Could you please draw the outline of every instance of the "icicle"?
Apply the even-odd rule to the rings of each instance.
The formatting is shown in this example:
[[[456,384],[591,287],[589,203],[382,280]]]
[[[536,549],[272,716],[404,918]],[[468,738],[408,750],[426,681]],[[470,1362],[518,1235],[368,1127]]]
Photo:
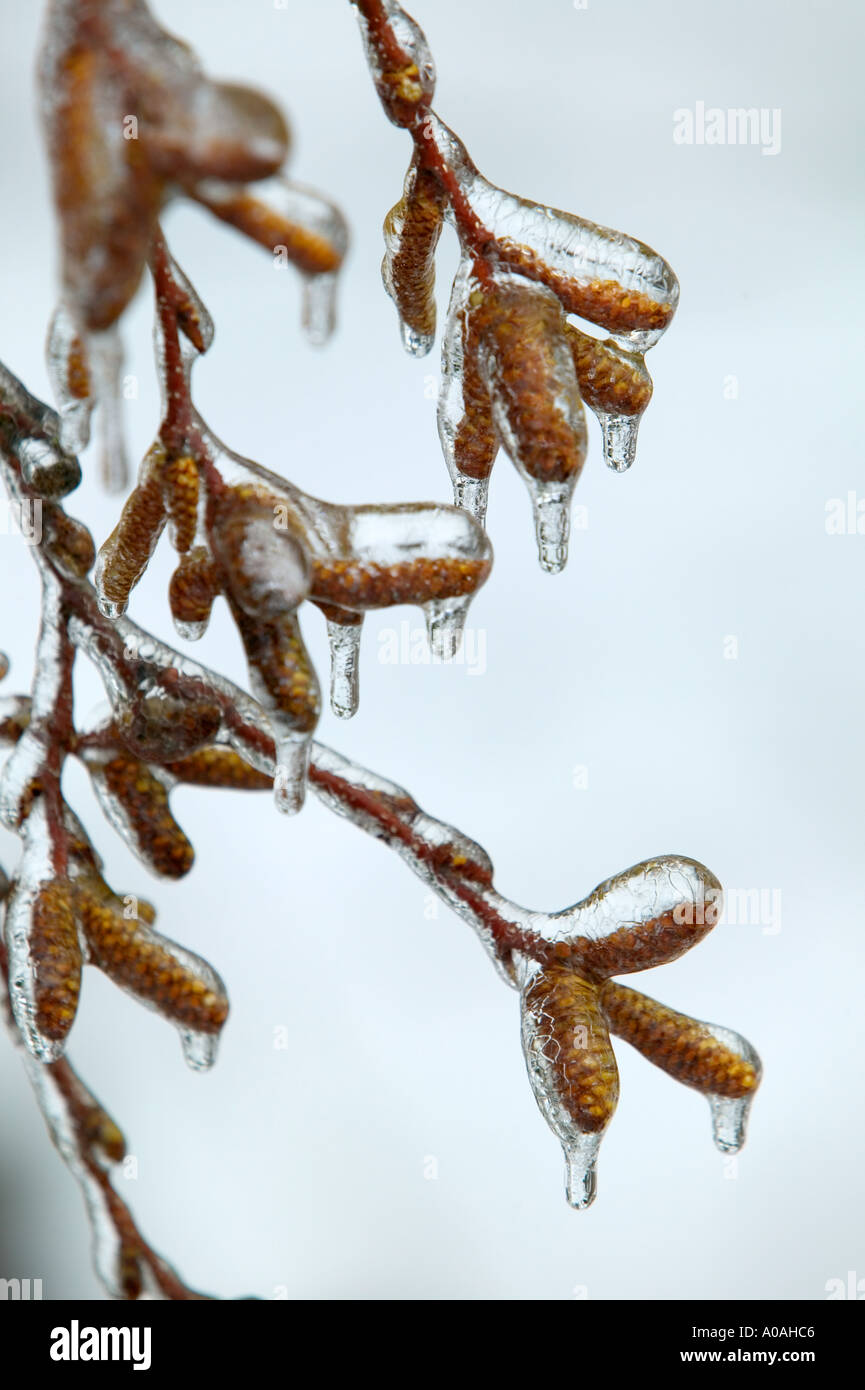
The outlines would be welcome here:
[[[588,1133],[580,1135],[563,1146],[566,1164],[566,1193],[568,1204],[576,1210],[582,1210],[591,1205],[596,1198],[597,1180],[596,1167],[602,1135],[598,1133]]]
[[[315,346],[323,346],[332,335],[336,322],[336,305],[337,277],[335,273],[322,273],[303,276],[302,326],[308,341]]]
[[[110,494],[124,491],[128,482],[128,467],[124,441],[121,401],[121,376],[123,364],[123,351],[120,337],[116,327],[97,334],[93,334],[88,338],[93,378],[93,394],[98,405],[101,474],[104,487]]]
[[[453,479],[454,499],[454,504],[472,515],[480,525],[485,526],[487,512],[490,481],[489,476],[480,479],[459,475]]]
[[[83,344],[68,308],[61,301],[56,310],[49,329],[47,348],[47,365],[49,378],[58,409],[60,424],[60,442],[63,448],[76,455],[81,453],[89,442],[91,414],[95,403],[91,393]]]
[[[570,505],[573,488],[566,483],[542,483],[530,477],[524,477],[529,491],[532,503],[540,566],[546,573],[557,574],[563,570],[567,562],[570,525]]]
[[[331,660],[331,674],[330,697],[331,709],[338,717],[348,719],[356,713],[359,702],[359,657],[362,628],[362,623],[345,624],[328,618],[327,629]]]
[[[737,1153],[741,1148],[745,1141],[748,1116],[753,1097],[752,1093],[738,1098],[732,1098],[715,1095],[708,1096],[712,1120],[713,1142],[722,1153]]]
[[[596,414],[602,428],[604,458],[607,466],[617,472],[625,472],[632,466],[635,457],[640,416],[630,416],[618,415],[597,411]]]
[[[723,1153],[736,1153],[744,1146],[750,1109],[757,1089],[755,1084],[746,1094],[734,1097],[713,1093],[707,1094],[711,1114],[714,1145]],[[709,1024],[707,1028],[708,1033],[754,1069],[758,1084],[762,1069],[760,1059],[754,1048],[741,1034],[721,1026]]]
[[[423,605],[423,609],[430,648],[435,661],[447,662],[455,658],[461,646],[463,631],[470,602],[470,597],[457,597],[433,600]]]
[[[179,1032],[184,1059],[191,1069],[198,1072],[208,1071],[214,1064],[217,1056],[219,1036],[215,1033],[208,1033],[180,1027]]]
[[[276,769],[274,779],[274,791],[277,808],[286,815],[294,815],[302,809],[305,800],[310,754],[310,736],[289,731],[276,736]],[[272,722],[277,723],[277,718],[272,714]]]

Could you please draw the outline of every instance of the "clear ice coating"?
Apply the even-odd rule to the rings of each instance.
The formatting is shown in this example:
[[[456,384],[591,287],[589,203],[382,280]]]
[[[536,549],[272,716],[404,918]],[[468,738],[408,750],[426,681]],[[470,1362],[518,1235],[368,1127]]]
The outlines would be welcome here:
[[[118,661],[119,651],[84,620],[75,617],[69,620],[69,638],[95,665],[102,679],[114,719],[128,725],[130,714],[144,701],[156,699],[152,710],[156,725],[150,734],[166,736],[177,719],[177,706],[167,701],[166,673],[172,673],[171,683],[180,682],[180,697],[189,689],[194,717],[196,700],[200,696],[209,714],[214,696],[222,713],[219,726],[207,741],[215,745],[231,747],[253,769],[273,776],[273,758],[263,747],[260,734],[262,715],[260,704],[234,684],[152,637],[127,618],[121,617],[114,622],[122,660]],[[197,731],[194,718],[188,731],[182,728],[178,739],[197,747]]]
[[[359,702],[359,659],[362,630],[362,623],[343,623],[328,618],[327,629],[331,661],[330,701],[332,710],[339,718],[349,719],[356,713]]]
[[[51,862],[52,843],[43,797],[35,800],[33,807],[19,832],[22,838],[23,850],[5,908],[3,924],[9,967],[9,998],[14,1018],[29,1052],[41,1063],[55,1062],[63,1053],[66,1038],[51,1038],[40,1024],[39,995],[40,959],[34,945],[39,902],[45,889],[51,885],[55,877]]]
[[[426,119],[425,134],[455,176],[465,204],[496,244],[493,252],[506,267],[551,285],[565,309],[610,330],[615,342],[628,351],[645,351],[660,339],[677,305],[679,294],[678,280],[665,260],[637,239],[572,214],[532,202],[492,185],[477,171],[460,139],[431,111]]]
[[[394,124],[406,126],[418,107],[427,105],[434,92],[436,76],[434,61],[423,31],[395,0],[382,0],[380,8],[405,62],[380,44],[377,34],[358,4],[351,0],[357,16],[367,61],[376,89],[386,113]]]
[[[0,443],[19,464],[23,483],[47,500],[61,498],[76,488],[82,479],[77,457],[61,443],[62,425],[57,413],[32,396],[15,376],[0,363]],[[9,493],[23,506],[25,499],[7,467]]]

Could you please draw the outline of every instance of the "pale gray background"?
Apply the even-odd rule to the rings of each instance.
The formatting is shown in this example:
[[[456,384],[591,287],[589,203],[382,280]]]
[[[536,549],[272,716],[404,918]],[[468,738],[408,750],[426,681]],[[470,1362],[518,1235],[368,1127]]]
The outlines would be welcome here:
[[[195,871],[179,886],[155,884],[110,833],[76,768],[68,785],[118,888],[154,898],[163,931],[207,955],[228,981],[233,1007],[216,1070],[203,1078],[185,1069],[173,1030],[90,971],[70,1055],[125,1128],[141,1174],[127,1189],[144,1230],[191,1283],[222,1295],[507,1298],[823,1298],[826,1280],[865,1270],[862,1221],[861,1002],[862,577],[865,536],[825,534],[825,502],[864,485],[861,472],[861,207],[856,126],[861,110],[861,11],[854,3],[669,3],[416,0],[439,68],[437,107],[493,182],[641,236],[669,259],[682,281],[681,310],[649,362],[657,385],[632,474],[619,478],[603,468],[597,427],[577,499],[590,513],[562,577],[539,572],[525,490],[504,456],[495,470],[489,518],[497,565],[469,620],[487,633],[488,671],[379,664],[377,633],[420,613],[403,609],[368,621],[360,713],[349,726],[324,713],[321,738],[390,777],[488,847],[503,891],[532,907],[562,907],[608,875],[656,852],[682,852],[705,861],[729,887],[782,890],[782,930],[724,925],[681,962],[632,981],[682,1010],[739,1028],[759,1047],[767,1071],[736,1178],[710,1143],[708,1107],[621,1044],[622,1102],[602,1148],[599,1200],[585,1215],[565,1207],[560,1151],[535,1108],[520,1055],[516,996],[502,986],[467,928],[443,908],[428,921],[424,889],[396,859],[313,801],[298,821],[280,819],[268,798],[183,790],[174,803],[199,852]],[[171,209],[166,234],[216,318],[217,342],[195,376],[199,407],[227,443],[326,497],[344,501],[450,499],[428,386],[439,359],[408,360],[379,280],[382,217],[399,194],[410,141],[385,121],[364,66],[354,19],[346,2],[162,0],[157,14],[194,44],[212,73],[256,82],[284,102],[296,129],[293,174],[338,198],[353,228],[337,339],[321,352],[301,341],[297,278],[274,272],[267,255],[190,206]],[[37,393],[47,391],[41,344],[54,297],[55,241],[31,84],[40,6],[4,2],[0,51],[3,216],[0,220],[0,355]],[[79,1197],[47,1139],[17,1059],[0,1052],[2,1276],[43,1277],[46,1297],[97,1296]],[[696,104],[782,108],[782,149],[674,146],[672,112]],[[28,686],[35,629],[36,577],[19,537],[0,537],[1,645],[15,661],[6,691]],[[141,397],[127,409],[134,458],[148,445],[157,423],[146,289],[124,326]],[[134,601],[132,615],[169,640],[166,544]],[[241,648],[222,607],[195,655],[242,680]],[[97,494],[92,467],[70,508],[105,538],[119,505]],[[323,622],[311,611],[304,630],[324,672]],[[440,307],[456,260],[450,231],[440,257]],[[90,672],[80,683],[82,714],[101,696]],[[285,1025],[291,1046],[274,1051],[274,1028]],[[578,764],[589,767],[589,789],[573,788]],[[738,400],[724,399],[726,376],[738,378]]]

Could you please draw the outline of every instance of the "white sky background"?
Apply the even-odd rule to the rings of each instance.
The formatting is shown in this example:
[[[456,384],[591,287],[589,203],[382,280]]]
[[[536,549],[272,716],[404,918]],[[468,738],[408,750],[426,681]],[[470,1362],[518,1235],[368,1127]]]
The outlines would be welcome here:
[[[620,1043],[621,1103],[602,1147],[597,1204],[581,1215],[565,1206],[561,1152],[533,1103],[520,1053],[517,997],[500,983],[470,931],[443,907],[428,921],[425,889],[395,857],[311,800],[300,819],[280,818],[268,796],[180,790],[173,804],[198,853],[195,869],[179,886],[153,882],[108,828],[77,768],[67,785],[117,888],[153,899],[163,932],[207,956],[227,981],[233,1006],[215,1071],[201,1078],[185,1068],[174,1030],[89,970],[69,1056],[126,1132],[140,1175],[122,1186],[146,1235],[192,1285],[225,1296],[456,1298],[823,1298],[827,1279],[865,1272],[861,1180],[863,536],[826,534],[826,500],[865,490],[861,467],[861,201],[856,125],[861,113],[861,19],[857,5],[766,2],[592,0],[584,11],[563,0],[414,0],[439,69],[436,107],[494,183],[640,236],[669,260],[683,285],[680,311],[649,362],[656,388],[630,475],[605,470],[593,417],[590,458],[574,499],[589,511],[561,577],[538,570],[527,493],[503,454],[493,474],[489,522],[497,563],[468,620],[486,639],[486,672],[380,663],[379,633],[422,617],[408,608],[369,617],[364,631],[360,712],[347,726],[324,712],[321,739],[403,785],[491,852],[501,890],[531,908],[561,908],[605,877],[657,852],[698,857],[730,888],[781,890],[781,929],[724,924],[683,960],[630,981],[682,1011],[742,1030],[762,1053],[766,1073],[735,1178],[711,1144],[708,1106]],[[379,278],[382,218],[398,196],[411,142],[384,119],[365,68],[355,21],[345,1],[162,0],[156,14],[195,46],[211,73],[256,83],[285,104],[297,137],[291,173],[338,199],[353,229],[336,340],[317,352],[300,338],[298,279],[198,209],[174,206],[164,223],[171,247],[215,316],[216,342],[194,376],[198,407],[228,445],[333,501],[451,500],[428,386],[439,359],[409,360]],[[37,394],[47,392],[42,341],[54,298],[56,247],[31,82],[40,7],[3,1],[0,52],[0,356]],[[98,1297],[79,1196],[48,1140],[17,1059],[0,1051],[0,1277],[43,1277],[46,1297]],[[37,579],[19,537],[0,536],[1,647],[14,659],[6,693],[28,687],[36,627]],[[673,144],[673,111],[696,105],[781,108],[781,152]],[[133,459],[149,444],[158,423],[146,286],[124,324],[130,365],[142,389],[126,411]],[[174,643],[164,592],[172,561],[166,540],[131,606],[132,617]],[[220,604],[209,634],[190,653],[243,681],[240,645]],[[99,495],[90,455],[87,480],[68,506],[104,540],[119,504]],[[438,263],[441,320],[456,259],[449,230]],[[325,677],[324,621],[310,609],[304,631]],[[81,660],[80,713],[102,694]],[[4,833],[0,853],[11,868],[16,845]],[[574,788],[575,766],[588,767],[588,789]]]

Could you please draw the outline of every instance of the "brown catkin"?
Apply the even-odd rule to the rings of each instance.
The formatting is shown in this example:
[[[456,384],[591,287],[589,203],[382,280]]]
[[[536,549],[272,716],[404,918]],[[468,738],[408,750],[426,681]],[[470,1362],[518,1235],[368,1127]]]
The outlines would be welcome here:
[[[126,604],[132,589],[143,575],[165,523],[162,478],[164,451],[161,445],[155,445],[143,462],[138,483],[125,504],[118,524],[101,548],[98,583],[101,595],[111,603]]]
[[[573,359],[578,382],[583,400],[591,409],[612,414],[635,416],[642,414],[648,405],[652,395],[653,386],[642,355],[627,353],[609,341],[603,342],[584,333],[569,323],[564,323],[564,331]]]
[[[219,581],[217,572],[207,551],[203,546],[198,546],[184,554],[170,581],[169,588],[169,604],[172,615],[176,621],[193,624],[208,623],[213,603],[219,592]]]
[[[228,1014],[227,999],[189,965],[174,955],[170,943],[152,933],[141,903],[137,916],[125,916],[123,902],[100,881],[92,880],[80,886],[78,894],[81,921],[93,962],[116,983],[151,1005],[176,1024],[203,1032],[218,1032]]]
[[[481,377],[478,365],[478,349],[479,345],[478,324],[473,315],[463,307],[458,311],[462,341],[462,362],[461,385],[463,413],[454,433],[454,460],[460,472],[467,477],[483,479],[489,476],[498,451],[499,443],[493,420],[489,391]]]
[[[626,290],[615,281],[595,279],[586,283],[557,272],[534,251],[507,237],[496,241],[496,252],[505,264],[531,280],[542,282],[554,292],[566,312],[574,314],[611,332],[650,331],[666,328],[675,312],[675,305],[653,299],[641,291]]]
[[[436,329],[435,278],[435,254],[442,228],[445,203],[444,189],[436,175],[422,168],[415,157],[407,172],[402,199],[387,213],[384,228],[387,250],[382,267],[385,284],[405,325],[421,338],[433,338]]]
[[[585,1133],[604,1130],[615,1110],[619,1093],[618,1072],[597,987],[565,965],[554,963],[541,970],[528,987],[524,999],[524,1007],[533,1017],[545,1058],[553,1071],[560,1100],[576,1125]]]
[[[759,1068],[712,1035],[706,1024],[682,1014],[630,988],[608,981],[601,987],[601,1002],[612,1032],[638,1049],[645,1057],[677,1080],[704,1093],[739,1098],[755,1091],[759,1081]]]
[[[120,804],[131,828],[140,854],[159,875],[170,878],[180,878],[188,872],[194,860],[194,848],[171,813],[166,788],[144,763],[130,756],[119,754],[98,769],[92,768],[94,776],[101,775],[109,792]]]
[[[45,884],[39,889],[34,902],[29,950],[35,962],[35,992],[36,1024],[42,1034],[55,1043],[66,1037],[75,1018],[80,994],[82,961],[75,914],[73,890],[68,882],[57,880]]]
[[[287,717],[292,727],[299,732],[312,733],[317,725],[320,709],[320,693],[317,677],[305,647],[296,615],[290,612],[267,621],[251,617],[236,605],[231,605],[250,667],[267,693],[271,707]]]
[[[273,777],[253,768],[231,749],[212,747],[203,749],[171,763],[170,768],[172,776],[182,783],[191,785],[228,788],[240,790],[273,790]]]
[[[578,477],[586,457],[586,430],[572,358],[564,337],[561,307],[549,292],[514,280],[477,294],[478,303],[470,307],[479,341],[478,361],[481,375],[493,401],[499,430],[509,451],[531,477],[540,482],[559,482]]]
[[[437,598],[461,596],[474,593],[489,575],[491,560],[465,560],[452,558],[418,559],[388,566],[352,560],[313,562],[311,595],[318,601],[347,608],[365,609],[412,603],[420,604]]]
[[[188,454],[168,461],[163,470],[163,496],[165,509],[173,525],[173,543],[176,550],[182,554],[190,550],[195,538],[198,515],[199,483],[198,469],[195,460]]]

